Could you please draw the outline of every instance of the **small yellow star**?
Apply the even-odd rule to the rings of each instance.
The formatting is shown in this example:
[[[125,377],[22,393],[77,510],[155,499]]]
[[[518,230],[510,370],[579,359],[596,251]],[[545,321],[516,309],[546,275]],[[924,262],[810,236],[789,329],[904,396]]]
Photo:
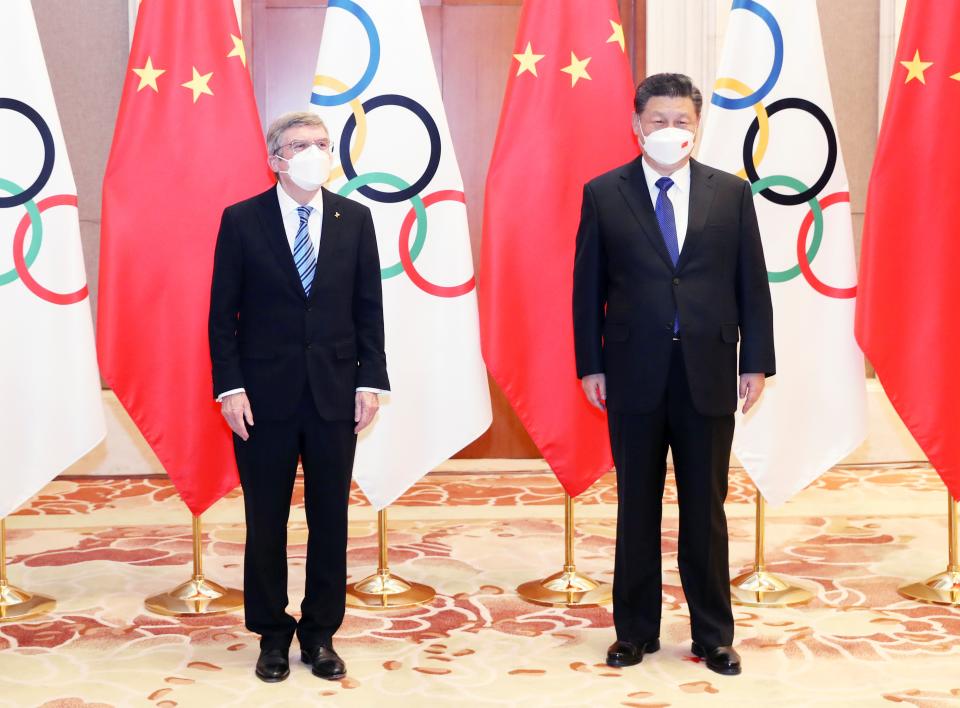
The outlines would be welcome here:
[[[531,43],[528,42],[524,53],[520,54],[514,54],[513,56],[520,64],[516,75],[519,76],[526,71],[537,77],[537,72],[536,63],[543,59],[545,55],[533,53]]]
[[[236,36],[231,33],[231,38],[233,42],[234,46],[233,48],[227,56],[227,58],[238,56],[241,60],[244,67],[246,66],[246,58],[245,49],[241,38]]]
[[[576,57],[575,53],[571,52],[571,64],[560,71],[570,74],[572,82],[571,86],[575,86],[579,79],[583,78],[592,80],[586,69],[587,65],[591,60],[591,56],[581,60]]]
[[[618,43],[622,51],[625,51],[625,39],[622,24],[616,22],[612,20],[609,20],[611,27],[613,31],[610,37],[606,41],[610,43],[614,42]]]
[[[158,93],[157,78],[167,70],[155,69],[152,64],[152,58],[148,56],[145,66],[141,69],[135,68],[131,70],[141,79],[137,89],[138,92],[148,86]]]
[[[917,50],[912,61],[900,61],[900,64],[908,70],[908,74],[904,83],[908,83],[914,79],[918,79],[921,83],[926,84],[924,73],[934,62],[925,62],[920,60],[919,50]]]
[[[193,66],[193,79],[180,85],[193,91],[193,101],[195,104],[201,94],[213,95],[212,91],[207,84],[212,76],[212,72],[208,73],[204,75],[200,75],[196,68]]]
[[[954,80],[960,81],[960,72],[957,73],[952,75],[949,77]]]

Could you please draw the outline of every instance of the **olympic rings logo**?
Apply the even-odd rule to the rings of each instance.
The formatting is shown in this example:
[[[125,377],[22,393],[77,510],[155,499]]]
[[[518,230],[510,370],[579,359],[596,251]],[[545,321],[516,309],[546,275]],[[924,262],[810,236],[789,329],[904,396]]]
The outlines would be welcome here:
[[[43,242],[43,228],[42,213],[51,208],[59,206],[77,207],[77,195],[62,194],[47,197],[35,203],[34,199],[46,185],[52,175],[55,159],[55,146],[52,132],[43,117],[30,105],[12,98],[0,97],[0,110],[10,110],[23,116],[32,124],[40,136],[44,150],[42,164],[38,174],[32,183],[25,188],[7,179],[0,178],[0,189],[9,196],[0,196],[0,210],[23,206],[26,212],[16,228],[13,241],[13,268],[0,274],[0,287],[19,281],[31,292],[41,299],[56,305],[68,305],[82,301],[89,295],[86,284],[74,292],[60,293],[49,289],[38,282],[29,270],[38,256]],[[31,228],[31,239],[26,254],[24,248],[28,228]]]
[[[775,17],[767,8],[754,0],[733,0],[731,11],[740,9],[754,14],[767,26],[774,44],[774,56],[771,68],[764,83],[755,91],[735,78],[726,77],[716,80],[711,101],[713,105],[730,110],[753,109],[756,115],[745,133],[742,150],[743,169],[736,174],[750,182],[753,195],[759,194],[772,203],[783,206],[807,204],[809,209],[799,229],[796,249],[797,265],[782,271],[768,271],[768,280],[772,283],[787,282],[801,275],[813,289],[824,296],[839,299],[848,299],[856,296],[856,286],[843,288],[826,285],[812,272],[812,263],[820,249],[824,229],[823,210],[831,205],[850,201],[849,192],[837,192],[825,196],[821,195],[836,169],[839,149],[835,130],[827,114],[813,102],[795,97],[781,99],[764,106],[763,101],[776,85],[782,71],[784,58],[783,35]],[[807,113],[819,123],[825,135],[827,146],[826,162],[817,180],[810,187],[797,179],[784,175],[760,176],[758,170],[766,154],[770,138],[769,118],[783,110],[797,110]],[[741,96],[734,98],[719,95],[716,91],[724,88]],[[783,193],[772,190],[774,186],[785,187],[794,193]],[[808,248],[806,239],[813,225],[813,236]]]
[[[399,230],[399,261],[381,270],[381,280],[387,280],[405,273],[411,282],[424,292],[435,297],[452,298],[466,294],[476,288],[474,275],[462,284],[450,286],[439,285],[428,280],[417,270],[415,263],[426,243],[428,228],[427,207],[442,201],[465,203],[465,194],[460,190],[439,190],[423,196],[422,191],[430,184],[439,169],[442,149],[440,132],[436,122],[424,106],[410,97],[398,94],[382,94],[361,102],[358,97],[371,84],[380,66],[381,56],[380,38],[375,24],[367,12],[352,0],[330,0],[327,7],[344,9],[357,19],[366,33],[369,45],[369,58],[363,75],[352,88],[333,76],[319,74],[314,77],[313,86],[335,90],[336,94],[320,94],[313,90],[310,100],[313,105],[328,107],[349,105],[352,113],[345,123],[338,141],[340,165],[332,170],[330,180],[334,181],[343,177],[348,181],[337,192],[343,197],[356,191],[373,201],[384,204],[409,201],[411,206]],[[429,155],[423,171],[412,184],[395,174],[379,171],[358,174],[355,166],[363,152],[368,134],[367,113],[384,106],[394,106],[409,111],[423,124],[429,139]],[[391,186],[397,191],[384,191],[371,185]],[[415,223],[416,230],[411,244],[410,237]]]

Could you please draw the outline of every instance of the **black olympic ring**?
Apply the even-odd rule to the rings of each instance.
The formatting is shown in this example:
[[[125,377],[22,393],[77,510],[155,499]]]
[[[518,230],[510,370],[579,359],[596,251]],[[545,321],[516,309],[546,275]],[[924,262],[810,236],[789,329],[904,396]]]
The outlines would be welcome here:
[[[387,94],[370,98],[361,105],[366,113],[374,109],[386,105],[393,105],[408,109],[422,121],[428,133],[430,142],[430,154],[427,166],[423,174],[407,188],[396,192],[385,192],[365,185],[358,188],[359,192],[372,200],[383,203],[395,203],[405,201],[420,193],[428,185],[435,175],[439,167],[441,152],[441,142],[438,128],[433,118],[423,106],[411,98],[395,94]],[[351,180],[357,177],[349,152],[352,135],[356,125],[356,115],[351,115],[345,123],[340,140],[340,160],[346,179]]]
[[[796,98],[784,98],[770,104],[767,108],[767,114],[771,117],[779,111],[787,109],[797,109],[808,113],[820,123],[826,137],[828,150],[826,165],[817,181],[808,190],[795,194],[782,194],[766,188],[759,193],[773,203],[786,206],[802,204],[816,198],[829,181],[835,168],[838,155],[838,143],[833,127],[826,113],[817,105],[804,99]],[[759,130],[759,118],[755,117],[745,135],[743,147],[743,162],[745,171],[751,183],[757,182],[760,178],[753,163],[753,149],[754,141]]]
[[[24,116],[35,126],[42,140],[44,151],[43,162],[38,176],[31,185],[18,194],[6,197],[0,197],[0,208],[8,208],[18,206],[29,201],[41,191],[51,176],[54,164],[55,154],[55,147],[53,137],[48,125],[37,111],[27,104],[12,98],[0,97],[0,110],[5,109],[14,111]]]

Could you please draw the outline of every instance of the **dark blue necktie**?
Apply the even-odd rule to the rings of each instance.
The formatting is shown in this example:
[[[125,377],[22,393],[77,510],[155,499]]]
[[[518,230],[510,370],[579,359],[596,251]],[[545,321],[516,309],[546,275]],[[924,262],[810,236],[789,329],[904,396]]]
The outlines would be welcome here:
[[[667,194],[668,190],[675,184],[669,177],[660,177],[654,184],[660,190],[656,200],[655,211],[656,216],[664,242],[673,264],[675,268],[679,258],[679,247],[675,216],[673,206]],[[676,335],[679,331],[679,324],[678,313],[675,312],[673,331]]]

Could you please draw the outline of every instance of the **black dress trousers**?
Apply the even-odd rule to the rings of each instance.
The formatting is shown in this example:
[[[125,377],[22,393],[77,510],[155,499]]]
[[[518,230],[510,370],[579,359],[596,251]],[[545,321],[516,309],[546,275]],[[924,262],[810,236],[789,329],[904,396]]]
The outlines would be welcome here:
[[[312,648],[329,644],[343,620],[345,608],[347,522],[350,485],[356,444],[353,421],[326,421],[319,416],[309,388],[305,387],[300,405],[292,419],[259,421],[248,427],[250,438],[245,442],[234,434],[234,444],[244,498],[247,533],[244,562],[245,624],[249,630],[261,635],[261,648],[288,648],[295,633],[302,647]],[[304,500],[309,533],[307,549],[305,594],[299,622],[287,612],[287,525],[298,460],[302,460],[304,471]]]
[[[727,491],[729,457],[734,429],[734,415],[704,416],[694,408],[686,373],[681,341],[673,342],[667,385],[661,403],[649,414],[609,413],[608,420],[618,485],[618,514],[613,599],[614,621],[618,639],[640,642],[660,636],[662,584],[661,571],[661,513],[668,447],[672,450],[679,501],[679,547],[678,562],[682,585],[690,609],[692,639],[707,647],[731,645],[734,637],[729,582],[727,525],[723,506]]]

